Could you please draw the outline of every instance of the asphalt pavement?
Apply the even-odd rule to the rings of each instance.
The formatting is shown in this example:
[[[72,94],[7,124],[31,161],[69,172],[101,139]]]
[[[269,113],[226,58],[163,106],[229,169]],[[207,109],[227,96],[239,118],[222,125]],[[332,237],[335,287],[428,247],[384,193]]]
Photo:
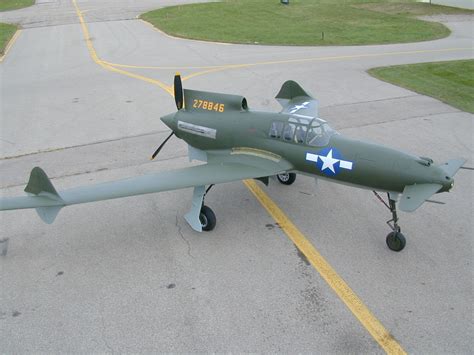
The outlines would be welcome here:
[[[149,156],[170,131],[158,118],[175,110],[173,98],[166,92],[176,71],[182,72],[185,87],[245,95],[252,110],[280,110],[274,97],[285,80],[294,79],[320,100],[320,115],[343,134],[387,145],[442,162],[459,156],[468,159],[466,166],[473,167],[473,116],[429,97],[371,78],[365,70],[377,66],[473,58],[472,15],[437,17],[453,31],[446,39],[409,44],[342,47],[294,47],[230,45],[171,38],[135,17],[144,11],[184,1],[77,0],[45,0],[25,9],[0,14],[0,21],[21,23],[23,30],[0,65],[1,96],[0,147],[0,194],[7,196],[21,194],[33,166],[42,166],[58,189],[116,179],[188,165],[186,144],[174,137],[165,147],[156,161],[149,162]],[[383,353],[383,349],[256,200],[243,183],[237,182],[214,187],[205,202],[216,211],[218,227],[211,233],[197,234],[182,219],[190,206],[191,189],[76,206],[63,209],[53,225],[44,225],[33,210],[0,213],[0,239],[9,238],[8,254],[0,257],[0,346],[1,352],[248,352]],[[369,191],[314,180],[303,175],[289,188],[272,181],[265,191],[345,281],[404,350],[410,353],[473,353],[473,172],[460,170],[451,193],[435,196],[446,205],[426,204],[413,214],[399,214],[408,245],[400,254],[389,251],[385,244],[389,213]]]

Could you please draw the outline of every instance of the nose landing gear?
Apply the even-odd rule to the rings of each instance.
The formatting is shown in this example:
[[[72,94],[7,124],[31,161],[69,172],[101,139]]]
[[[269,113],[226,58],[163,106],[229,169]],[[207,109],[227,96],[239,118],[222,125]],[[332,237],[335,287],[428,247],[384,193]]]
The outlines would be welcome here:
[[[389,209],[392,214],[392,219],[386,222],[392,230],[386,237],[386,243],[389,249],[393,251],[399,252],[399,251],[403,250],[406,244],[406,240],[404,236],[401,232],[401,229],[398,223],[399,218],[398,217],[396,207],[396,201],[390,198],[390,194],[386,194],[388,195],[389,204],[387,204],[377,192],[373,191],[376,196],[379,200],[381,202]]]
[[[389,249],[393,251],[398,251],[396,252],[403,250],[406,244],[406,240],[403,234],[399,231],[397,232],[393,231],[388,234],[386,238],[386,242]]]

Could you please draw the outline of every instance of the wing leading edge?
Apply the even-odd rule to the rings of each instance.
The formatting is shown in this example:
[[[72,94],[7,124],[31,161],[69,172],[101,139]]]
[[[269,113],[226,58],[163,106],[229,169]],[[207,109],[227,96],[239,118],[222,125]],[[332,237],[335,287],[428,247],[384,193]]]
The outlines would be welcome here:
[[[259,178],[273,175],[291,169],[291,165],[283,159],[273,160],[263,157],[245,154],[221,154],[210,156],[209,163],[175,170],[162,172],[88,186],[79,187],[57,192],[44,171],[38,167],[34,168],[31,173],[29,182],[25,190],[28,196],[0,198],[0,210],[6,210],[35,208],[43,221],[47,223],[52,223],[59,211],[64,206],[159,192],[223,183],[252,178]]]

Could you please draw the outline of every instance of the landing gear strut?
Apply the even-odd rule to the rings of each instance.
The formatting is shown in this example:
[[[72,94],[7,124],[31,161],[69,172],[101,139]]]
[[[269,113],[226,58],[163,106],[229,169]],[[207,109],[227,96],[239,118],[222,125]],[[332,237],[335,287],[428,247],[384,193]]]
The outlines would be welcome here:
[[[199,216],[199,219],[201,223],[202,229],[204,231],[211,231],[215,228],[216,224],[216,217],[212,209],[204,204],[204,199],[207,194],[209,191],[214,185],[215,184],[211,184],[206,190],[204,195],[203,198],[202,205]]]
[[[399,251],[403,250],[406,244],[406,240],[404,236],[401,232],[401,229],[398,223],[399,218],[398,217],[396,207],[396,201],[390,198],[390,194],[386,194],[388,195],[389,205],[384,201],[376,191],[373,191],[377,198],[389,209],[392,214],[392,219],[386,222],[392,230],[386,237],[386,244],[390,250],[399,252]]]

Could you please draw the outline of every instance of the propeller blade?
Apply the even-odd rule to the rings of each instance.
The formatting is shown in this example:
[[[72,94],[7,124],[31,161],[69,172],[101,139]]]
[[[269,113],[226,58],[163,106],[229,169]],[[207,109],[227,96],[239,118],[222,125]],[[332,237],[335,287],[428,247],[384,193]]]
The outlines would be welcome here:
[[[178,110],[181,110],[183,107],[183,91],[181,78],[180,73],[176,73],[174,79],[174,94],[176,105]]]
[[[162,143],[153,154],[151,158],[151,160],[153,160],[161,150],[167,142],[174,134],[174,132],[172,132]]]

